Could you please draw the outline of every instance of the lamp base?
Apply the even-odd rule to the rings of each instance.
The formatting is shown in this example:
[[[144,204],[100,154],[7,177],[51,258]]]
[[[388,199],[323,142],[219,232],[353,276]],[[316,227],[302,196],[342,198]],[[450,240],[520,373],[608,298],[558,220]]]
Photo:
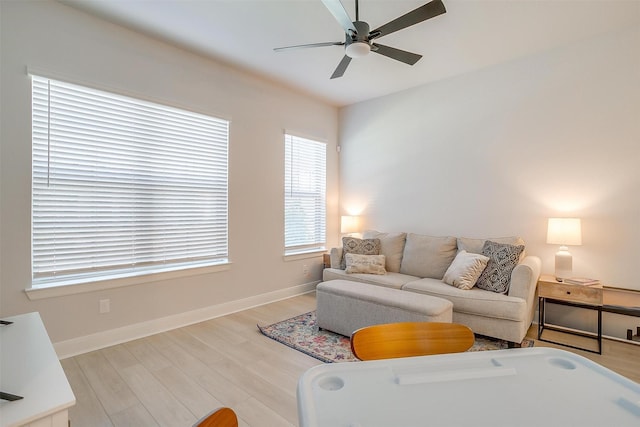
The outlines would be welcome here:
[[[562,282],[563,280],[572,276],[572,257],[568,250],[567,246],[561,246],[558,251],[555,255],[555,276],[557,281]]]

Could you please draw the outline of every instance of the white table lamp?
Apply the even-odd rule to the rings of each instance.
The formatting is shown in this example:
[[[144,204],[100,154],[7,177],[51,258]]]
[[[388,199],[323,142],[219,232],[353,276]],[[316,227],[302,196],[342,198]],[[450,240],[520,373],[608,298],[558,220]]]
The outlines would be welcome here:
[[[561,281],[572,276],[572,257],[568,250],[568,245],[581,245],[581,220],[578,218],[548,218],[547,243],[561,245],[558,252],[555,255],[555,276],[558,281]]]
[[[341,234],[348,234],[355,233],[359,232],[359,226],[360,228],[359,220],[359,216],[341,216]]]

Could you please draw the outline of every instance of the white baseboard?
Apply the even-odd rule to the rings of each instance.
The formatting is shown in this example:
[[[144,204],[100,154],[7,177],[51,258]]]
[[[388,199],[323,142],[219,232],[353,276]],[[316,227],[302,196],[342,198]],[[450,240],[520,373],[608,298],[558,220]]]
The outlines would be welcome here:
[[[122,327],[54,343],[54,347],[59,359],[63,359],[129,341],[208,320],[218,317],[285,299],[313,291],[319,281],[316,281],[272,292],[191,311]]]

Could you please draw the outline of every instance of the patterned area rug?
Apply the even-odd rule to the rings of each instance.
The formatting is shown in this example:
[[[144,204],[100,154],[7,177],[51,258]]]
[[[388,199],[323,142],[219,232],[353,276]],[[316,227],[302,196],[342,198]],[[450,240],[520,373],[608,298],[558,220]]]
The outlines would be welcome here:
[[[319,330],[316,324],[316,312],[312,311],[268,326],[257,326],[261,333],[274,340],[322,361],[326,363],[353,361],[357,361],[351,352],[349,338],[326,330]],[[499,350],[508,348],[507,341],[476,335],[474,345],[469,351]],[[533,347],[534,341],[526,339],[521,343],[521,347]]]

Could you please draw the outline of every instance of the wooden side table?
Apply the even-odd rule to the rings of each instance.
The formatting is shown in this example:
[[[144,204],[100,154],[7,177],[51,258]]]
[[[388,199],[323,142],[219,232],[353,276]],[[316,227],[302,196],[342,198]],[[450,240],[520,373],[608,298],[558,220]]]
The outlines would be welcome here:
[[[330,254],[329,253],[325,253],[324,255],[323,253],[323,267],[326,268],[330,268],[331,266]]]
[[[592,286],[575,285],[556,281],[555,277],[542,275],[538,282],[539,311],[538,334],[538,340],[566,346],[600,354],[602,353],[602,322],[603,300],[603,290],[602,285]],[[597,311],[597,334],[586,332],[567,329],[545,323],[545,307],[547,302],[551,302],[555,304],[593,310]],[[542,334],[545,329],[596,339],[598,346],[598,350],[596,351],[559,342],[549,340],[542,338]]]

